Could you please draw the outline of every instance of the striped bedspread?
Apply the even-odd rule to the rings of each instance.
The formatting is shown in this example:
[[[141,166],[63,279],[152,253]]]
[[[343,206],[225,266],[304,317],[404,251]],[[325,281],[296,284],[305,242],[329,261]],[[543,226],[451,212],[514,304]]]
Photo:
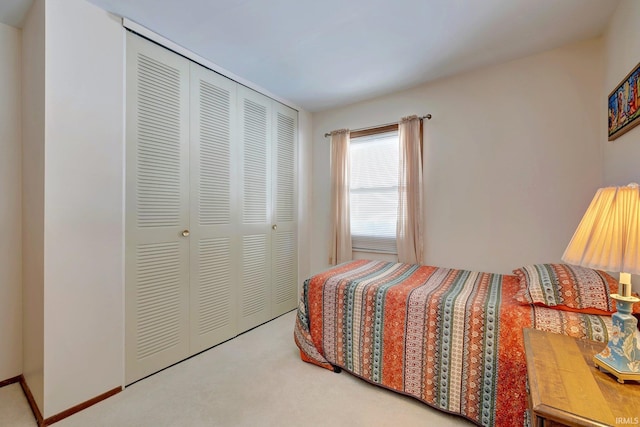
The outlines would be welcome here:
[[[340,367],[368,381],[416,398],[436,408],[462,416],[480,425],[491,426],[523,425],[527,403],[525,383],[526,373],[522,328],[535,327],[582,338],[607,341],[607,318],[520,305],[512,298],[518,289],[517,277],[513,276],[377,261],[357,260],[338,266],[305,281],[297,317],[294,336],[303,360],[330,369]]]

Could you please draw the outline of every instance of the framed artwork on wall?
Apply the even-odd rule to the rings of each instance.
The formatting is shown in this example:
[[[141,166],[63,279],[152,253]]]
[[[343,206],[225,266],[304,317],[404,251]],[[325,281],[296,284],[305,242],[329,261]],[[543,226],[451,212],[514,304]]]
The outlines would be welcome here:
[[[640,62],[620,83],[609,95],[608,100],[608,140],[611,141],[629,131],[640,123]]]

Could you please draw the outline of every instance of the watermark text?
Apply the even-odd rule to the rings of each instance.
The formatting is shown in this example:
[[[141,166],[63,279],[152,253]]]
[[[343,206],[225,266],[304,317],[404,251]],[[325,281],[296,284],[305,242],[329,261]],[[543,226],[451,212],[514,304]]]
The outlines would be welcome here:
[[[639,425],[640,423],[640,418],[638,417],[616,417],[615,420],[616,425]]]

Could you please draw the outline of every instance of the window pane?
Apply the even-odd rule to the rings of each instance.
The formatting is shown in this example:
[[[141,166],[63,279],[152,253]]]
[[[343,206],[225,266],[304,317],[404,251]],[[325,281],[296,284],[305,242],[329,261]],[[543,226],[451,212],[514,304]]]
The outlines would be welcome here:
[[[398,166],[399,146],[397,132],[393,132],[352,139],[350,146],[351,169],[350,194],[352,244],[354,250],[367,250],[379,252],[396,253],[396,243]]]
[[[350,189],[366,188],[389,187],[397,186],[398,178],[398,167],[399,145],[397,133],[392,134],[394,135],[384,134],[380,139],[372,139],[372,137],[360,138],[352,140],[350,146],[351,168],[351,178]]]

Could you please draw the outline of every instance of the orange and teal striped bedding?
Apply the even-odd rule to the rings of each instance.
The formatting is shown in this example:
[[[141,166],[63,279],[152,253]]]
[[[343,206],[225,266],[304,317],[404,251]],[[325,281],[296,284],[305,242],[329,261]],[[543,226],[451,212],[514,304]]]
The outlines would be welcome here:
[[[519,304],[513,297],[519,289],[517,276],[513,276],[379,261],[357,260],[337,266],[305,281],[298,311],[294,336],[303,360],[330,369],[340,367],[370,382],[416,398],[436,408],[462,416],[480,425],[494,426],[522,425],[527,405],[525,382],[526,374],[522,328],[533,327],[542,321],[542,328],[583,338],[607,339],[606,326],[600,317],[564,312],[560,315],[536,312],[538,308]]]

